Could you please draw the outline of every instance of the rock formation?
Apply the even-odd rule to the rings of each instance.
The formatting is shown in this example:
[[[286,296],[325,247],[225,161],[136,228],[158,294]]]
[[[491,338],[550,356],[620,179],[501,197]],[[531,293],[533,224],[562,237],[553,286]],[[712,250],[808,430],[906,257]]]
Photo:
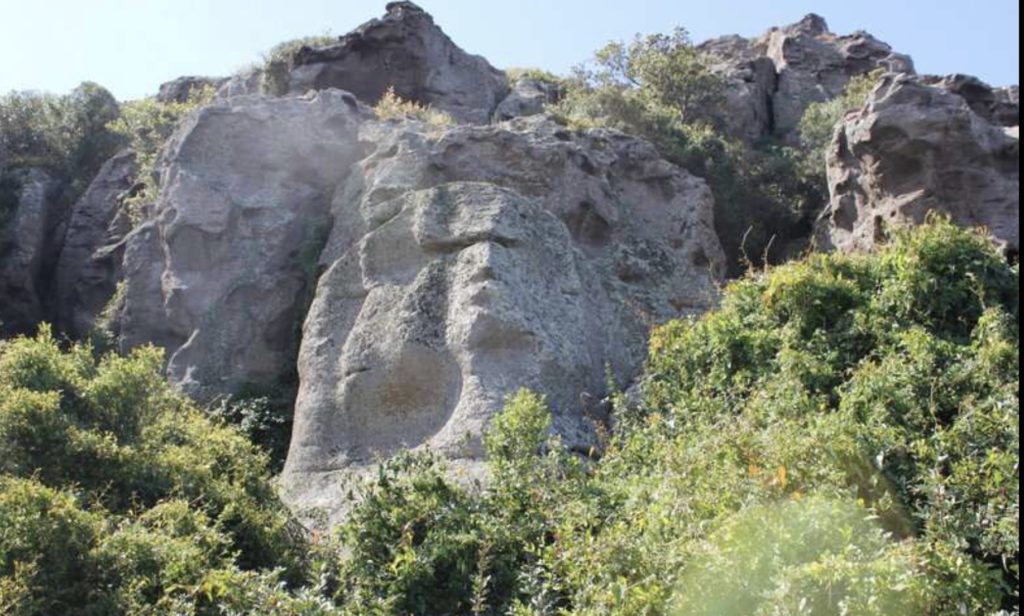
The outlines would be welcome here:
[[[841,94],[852,77],[869,73],[877,69],[887,72],[914,73],[913,62],[908,56],[893,52],[890,46],[863,32],[840,36],[830,32],[824,18],[811,14],[795,24],[773,29],[756,39],[744,39],[734,35],[711,40],[698,46],[709,58],[712,68],[726,78],[726,97],[723,115],[728,129],[735,137],[752,141],[775,134],[793,144],[797,139],[795,130],[807,107],[812,103],[830,100]]]
[[[524,76],[516,80],[509,94],[498,106],[494,115],[495,121],[506,121],[514,118],[538,115],[544,112],[545,106],[558,102],[561,95],[558,85],[534,77]]]
[[[47,267],[58,251],[64,212],[59,197],[61,185],[52,175],[39,169],[22,169],[11,173],[2,178],[4,186],[0,199],[11,203],[0,203],[0,265],[0,327],[5,334],[33,332],[39,322],[52,318],[48,292],[52,286]]]
[[[125,346],[156,340],[169,348],[169,377],[185,391],[202,399],[253,383],[271,383],[293,369],[296,337],[313,281],[308,262],[317,259],[332,193],[363,152],[357,134],[360,119],[367,113],[348,92],[326,91],[299,98],[242,97],[204,107],[173,136],[164,155],[160,199],[155,207],[153,224],[131,235],[125,261],[127,287],[122,326]]]
[[[418,124],[367,124],[360,139],[377,143],[375,150],[357,166],[335,201],[333,230],[322,260],[326,268],[306,322],[299,361],[300,386],[292,445],[285,474],[291,500],[301,506],[321,502],[334,474],[404,448],[428,445],[453,457],[478,455],[481,431],[509,394],[525,386],[545,393],[555,412],[555,428],[570,445],[587,447],[594,441],[584,414],[599,412],[582,401],[604,396],[607,368],[622,384],[630,381],[645,360],[648,326],[679,315],[700,313],[712,304],[724,257],[713,228],[713,201],[705,183],[661,159],[650,144],[609,130],[572,134],[548,119],[536,116],[490,127],[458,126],[435,135]]]
[[[125,236],[131,231],[132,223],[130,216],[121,207],[123,199],[134,185],[137,169],[133,152],[125,151],[108,161],[72,209],[56,269],[57,322],[63,332],[79,339],[88,334],[98,316],[115,293],[117,284],[123,278],[122,269]]]
[[[383,18],[370,21],[330,46],[301,49],[294,58],[287,80],[287,91],[300,94],[312,89],[339,88],[350,92],[368,104],[375,103],[391,87],[402,98],[445,111],[458,121],[481,124],[489,121],[494,110],[509,91],[506,76],[482,58],[465,53],[435,24],[431,16],[411,2],[391,2]]]
[[[838,129],[827,157],[831,201],[827,216],[827,242],[845,251],[870,250],[885,234],[886,225],[920,223],[931,210],[947,214],[960,225],[985,226],[1010,252],[1019,253],[1019,129],[1005,127],[990,120],[1017,118],[1017,114],[996,103],[1002,95],[997,91],[979,92],[983,84],[973,79],[965,89],[963,78],[921,79],[906,75],[889,75],[871,96],[864,109],[848,115]]]

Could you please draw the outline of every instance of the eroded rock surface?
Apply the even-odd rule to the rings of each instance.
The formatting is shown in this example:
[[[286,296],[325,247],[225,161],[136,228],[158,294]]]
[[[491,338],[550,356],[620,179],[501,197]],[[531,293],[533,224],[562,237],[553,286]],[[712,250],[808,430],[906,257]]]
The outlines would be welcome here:
[[[137,171],[134,152],[124,151],[103,165],[97,176],[72,209],[56,270],[56,286],[58,322],[62,331],[74,337],[82,337],[88,334],[97,317],[114,294],[118,283],[123,278],[122,269],[125,236],[131,231],[132,222],[127,212],[122,209],[123,200],[134,184]]]
[[[253,383],[269,384],[293,370],[298,330],[311,289],[314,265],[329,224],[328,211],[332,193],[363,152],[357,136],[359,123],[368,113],[348,92],[326,91],[293,98],[239,97],[200,109],[174,136],[166,149],[161,177],[161,197],[154,210],[154,220],[131,234],[124,263],[127,285],[122,327],[123,347],[154,340],[169,348],[169,378],[184,390],[202,400]]]
[[[799,22],[782,28],[774,28],[756,39],[746,39],[734,35],[711,40],[698,47],[709,57],[711,68],[726,78],[726,97],[723,114],[727,128],[733,136],[752,141],[775,134],[792,143],[796,142],[796,128],[809,104],[834,99],[843,92],[851,78],[880,69],[886,72],[914,73],[913,63],[909,56],[894,52],[890,46],[863,31],[847,35],[837,35],[831,32],[823,18],[812,13]]]
[[[987,103],[981,109],[985,116],[975,113],[979,100],[992,100],[997,94],[964,98],[947,85],[958,80],[919,79],[904,75],[889,75],[872,94],[865,109],[848,115],[837,131],[827,157],[831,201],[827,216],[827,242],[841,251],[869,250],[884,237],[887,226],[920,223],[930,211],[943,212],[963,226],[983,226],[1011,252],[1019,252],[1019,129],[1003,127],[987,118],[996,119]]]
[[[431,16],[411,2],[393,2],[387,5],[387,13],[383,18],[370,21],[329,47],[304,48],[294,57],[286,89],[293,93],[303,93],[311,89],[339,88],[350,92],[366,103],[375,103],[392,86],[400,97],[445,111],[461,122],[486,123],[510,90],[505,75],[481,57],[468,54],[457,46],[434,22]]]
[[[547,118],[533,117],[489,127],[461,126],[435,134],[420,124],[367,124],[361,138],[377,144],[335,198],[333,230],[321,262],[327,267],[306,321],[299,361],[300,385],[292,444],[285,473],[288,499],[296,505],[338,507],[337,474],[408,447],[428,445],[453,457],[471,458],[480,454],[479,438],[486,423],[502,406],[506,396],[522,386],[545,393],[555,412],[555,428],[571,446],[587,447],[594,441],[587,413],[596,414],[606,386],[606,366],[621,383],[628,383],[645,360],[648,326],[677,316],[702,312],[712,305],[724,257],[713,227],[713,198],[703,181],[664,161],[648,143],[609,130],[573,134]]]
[[[515,81],[509,94],[498,106],[494,115],[496,121],[506,121],[514,118],[538,115],[544,112],[545,106],[556,103],[561,95],[558,85],[539,79],[528,77],[523,77]]]
[[[24,169],[11,172],[3,180],[10,194],[4,196],[11,201],[4,204],[3,225],[0,229],[0,323],[5,334],[34,332],[36,325],[47,318],[52,309],[47,300],[52,281],[48,275],[54,256],[58,250],[65,210],[58,199],[62,184],[45,171],[38,169]]]

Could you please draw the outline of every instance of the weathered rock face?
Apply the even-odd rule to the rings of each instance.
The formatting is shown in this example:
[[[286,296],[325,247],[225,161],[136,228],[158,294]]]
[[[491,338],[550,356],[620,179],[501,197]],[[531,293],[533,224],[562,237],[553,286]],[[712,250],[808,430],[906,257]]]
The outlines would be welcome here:
[[[887,225],[920,223],[931,210],[949,214],[955,222],[967,226],[984,226],[1011,252],[1019,252],[1019,132],[994,124],[973,110],[970,101],[954,93],[957,89],[931,86],[926,82],[939,83],[936,79],[923,80],[904,75],[889,75],[873,93],[865,109],[848,115],[837,131],[827,159],[831,201],[827,216],[827,241],[837,249],[847,251],[870,250],[883,236]],[[991,97],[971,97],[976,102]]]
[[[457,458],[478,455],[481,430],[515,389],[528,386],[546,394],[555,412],[555,428],[572,446],[592,443],[585,415],[604,394],[606,365],[623,384],[635,375],[645,357],[648,326],[681,314],[702,312],[712,304],[724,257],[713,227],[713,201],[705,183],[661,159],[648,143],[606,130],[573,135],[547,118],[533,117],[489,127],[460,126],[434,135],[418,124],[368,124],[361,138],[378,144],[334,199],[334,227],[322,260],[327,268],[306,321],[299,361],[300,385],[292,444],[285,473],[288,497],[296,506],[338,506],[336,473],[408,447],[427,445]]]
[[[289,92],[301,94],[311,89],[339,88],[350,92],[366,103],[375,103],[392,86],[400,97],[445,111],[461,122],[486,123],[509,90],[506,76],[480,57],[468,54],[455,45],[434,22],[431,16],[411,2],[391,2],[385,17],[367,23],[329,47],[303,48],[294,58],[288,86]]]
[[[557,103],[561,95],[558,85],[538,79],[527,77],[519,78],[513,85],[511,92],[498,106],[494,115],[495,121],[505,121],[520,117],[527,117],[543,113],[546,105]]]
[[[39,322],[46,320],[51,311],[46,298],[53,281],[48,280],[49,263],[58,250],[62,224],[65,213],[59,199],[61,183],[44,171],[37,169],[24,169],[12,172],[2,180],[11,194],[2,197],[11,201],[4,204],[4,225],[0,229],[0,322],[4,334],[31,333]]]
[[[934,76],[922,76],[922,83],[945,89],[962,98],[974,112],[992,124],[1009,127],[1019,126],[1019,86],[994,88],[973,76],[957,74],[942,77]]]
[[[796,128],[806,109],[811,103],[827,101],[840,95],[853,76],[865,74],[880,68],[887,72],[902,73],[914,73],[913,64],[908,56],[893,53],[890,47],[863,31],[846,36],[837,36],[830,33],[824,20],[813,14],[796,24],[767,34],[768,56],[774,61],[778,77],[777,93],[773,98],[774,132],[784,135]]]
[[[752,141],[775,134],[790,142],[797,140],[795,129],[810,103],[830,100],[840,95],[853,77],[881,69],[887,72],[914,73],[913,62],[908,56],[893,52],[891,47],[864,32],[841,36],[831,33],[824,19],[812,13],[796,24],[771,30],[759,38],[750,40],[735,36],[720,37],[698,46],[708,56],[711,68],[726,78],[726,99],[723,106],[726,127],[734,137]]]
[[[777,78],[774,61],[766,55],[765,45],[733,34],[708,41],[697,47],[708,57],[711,70],[725,78],[725,100],[723,101],[725,128],[731,136],[751,142],[765,137],[772,133],[774,125],[773,100],[777,87]]]
[[[182,127],[167,146],[161,174],[161,197],[154,210],[155,220],[131,233],[124,262],[127,286],[121,326],[123,347],[154,340],[169,349],[169,377],[185,391],[202,399],[253,383],[269,383],[293,370],[298,328],[310,291],[312,266],[323,240],[331,195],[363,151],[356,134],[360,121],[368,112],[349,94],[333,90],[292,98],[240,97],[203,108]]]
[[[56,269],[57,320],[61,330],[73,337],[84,337],[93,326],[97,317],[114,294],[118,283],[122,278],[122,264],[124,249],[124,239],[131,230],[132,220],[122,208],[123,199],[134,184],[137,171],[134,153],[126,150],[108,161],[72,209]]]
[[[230,79],[192,76],[183,76],[161,85],[155,99],[163,103],[182,103],[188,101],[190,97],[197,95],[208,89],[213,92],[217,92]]]

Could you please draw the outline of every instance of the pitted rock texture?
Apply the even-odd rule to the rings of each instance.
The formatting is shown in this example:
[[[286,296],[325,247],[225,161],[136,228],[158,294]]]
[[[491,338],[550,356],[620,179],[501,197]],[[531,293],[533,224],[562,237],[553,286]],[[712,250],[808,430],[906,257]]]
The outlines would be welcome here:
[[[115,293],[118,282],[123,279],[122,266],[124,251],[124,239],[131,230],[132,222],[128,214],[122,207],[123,201],[134,185],[137,172],[134,153],[126,150],[105,163],[94,180],[72,209],[56,269],[57,321],[62,332],[80,339],[88,334],[96,319]]]
[[[158,102],[167,103],[183,103],[205,91],[216,92],[230,80],[226,78],[220,78],[189,76],[183,76],[161,85],[155,98]]]
[[[827,214],[826,243],[842,251],[868,251],[885,236],[887,226],[921,223],[931,210],[944,213],[963,226],[984,226],[1010,252],[1019,253],[1019,130],[996,125],[974,111],[968,100],[954,93],[956,89],[927,85],[938,80],[924,80],[904,75],[890,75],[874,90],[865,109],[849,114],[838,128],[827,158],[831,202]]]
[[[711,68],[726,78],[726,93],[723,114],[727,130],[735,137],[752,141],[774,134],[793,144],[798,140],[796,129],[809,104],[834,99],[843,92],[851,78],[878,70],[899,73],[914,73],[913,63],[909,56],[893,52],[890,46],[861,31],[848,35],[837,35],[831,32],[823,18],[811,13],[799,22],[782,28],[776,28],[755,39],[729,36],[711,40],[698,46],[708,57]]]
[[[547,105],[557,103],[562,94],[558,85],[539,79],[527,77],[519,78],[513,85],[511,92],[498,106],[494,115],[495,121],[506,121],[518,117],[527,117],[543,113]]]
[[[339,40],[334,46],[301,49],[293,59],[287,89],[293,93],[303,93],[311,89],[339,88],[350,92],[366,103],[376,103],[390,87],[402,98],[445,111],[458,121],[481,124],[489,121],[495,109],[509,92],[506,76],[481,57],[468,54],[453,43],[426,12],[411,2],[391,2],[383,18],[370,21]]]
[[[594,440],[586,414],[596,414],[606,386],[606,366],[620,383],[628,383],[642,366],[649,326],[680,315],[701,313],[713,304],[724,255],[713,229],[713,201],[705,182],[662,160],[650,144],[612,131],[571,132],[539,115],[488,127],[459,126],[439,133],[416,123],[368,123],[361,139],[377,144],[373,153],[360,162],[334,201],[332,234],[321,260],[325,271],[305,324],[299,360],[300,385],[292,444],[285,471],[286,496],[296,506],[337,506],[336,474],[405,448],[427,445],[457,459],[479,456],[482,429],[515,389],[529,387],[546,394],[555,412],[555,429],[571,446],[588,447]]]
[[[37,324],[45,320],[52,320],[52,307],[48,301],[52,285],[51,272],[54,255],[58,253],[66,211],[60,198],[62,183],[43,170],[31,168],[11,172],[2,181],[11,189],[11,204],[5,204],[4,224],[0,229],[0,331],[5,334],[33,333]]]
[[[722,115],[726,131],[732,136],[750,142],[754,142],[771,134],[774,129],[773,104],[778,78],[773,60],[767,56],[765,44],[735,35],[730,35],[708,41],[697,47],[708,59],[710,69],[724,78],[725,86]]]
[[[370,114],[347,92],[329,91],[293,98],[240,97],[205,107],[187,120],[167,145],[162,164],[160,198],[154,209],[154,221],[135,231],[129,239],[125,261],[127,288],[121,326],[123,347],[154,340],[168,348],[170,380],[201,400],[255,383],[269,384],[293,370],[299,325],[312,289],[315,261],[329,222],[328,211],[333,192],[363,151],[357,137],[359,122]]]

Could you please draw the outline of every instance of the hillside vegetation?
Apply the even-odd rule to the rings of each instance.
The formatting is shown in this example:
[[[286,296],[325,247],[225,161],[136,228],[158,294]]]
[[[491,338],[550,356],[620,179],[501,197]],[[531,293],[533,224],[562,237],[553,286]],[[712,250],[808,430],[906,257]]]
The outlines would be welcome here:
[[[618,615],[975,614],[1016,613],[1019,559],[1019,273],[982,236],[940,220],[896,236],[889,248],[870,256],[821,255],[746,277],[727,288],[720,309],[695,320],[673,322],[654,332],[640,405],[617,404],[617,431],[585,459],[549,438],[550,417],[541,398],[525,391],[512,398],[486,437],[490,483],[473,489],[451,480],[444,463],[427,452],[401,455],[353,493],[362,500],[338,532],[303,539],[274,495],[266,455],[169,389],[159,375],[160,356],[152,349],[97,360],[86,346],[63,348],[47,331],[0,346],[0,613],[13,615],[108,614],[409,614]]]

